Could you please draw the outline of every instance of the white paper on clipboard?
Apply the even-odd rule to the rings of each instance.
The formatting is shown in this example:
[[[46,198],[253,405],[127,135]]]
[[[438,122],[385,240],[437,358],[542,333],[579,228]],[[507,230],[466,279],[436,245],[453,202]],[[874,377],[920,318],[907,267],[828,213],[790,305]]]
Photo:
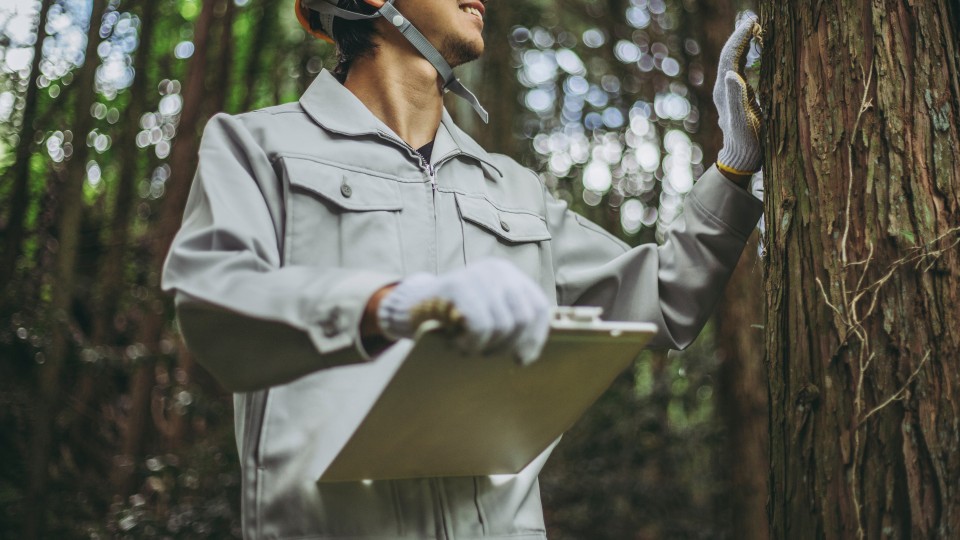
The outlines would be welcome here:
[[[655,333],[654,324],[600,321],[595,317],[583,317],[568,309],[552,325],[549,339],[539,360],[524,368],[509,354],[485,356],[466,356],[443,334],[426,322],[414,346],[398,366],[369,411],[340,450],[332,455],[318,482],[509,474],[518,473],[573,424],[594,403],[620,373],[632,363]]]

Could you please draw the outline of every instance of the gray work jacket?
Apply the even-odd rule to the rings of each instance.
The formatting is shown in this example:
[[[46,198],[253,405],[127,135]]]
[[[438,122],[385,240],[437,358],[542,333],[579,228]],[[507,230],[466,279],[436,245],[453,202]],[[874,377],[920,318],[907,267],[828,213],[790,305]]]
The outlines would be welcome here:
[[[326,443],[336,418],[371,399],[364,383],[375,375],[378,362],[364,351],[357,331],[365,304],[374,292],[414,272],[444,273],[485,257],[507,258],[532,277],[558,305],[602,305],[607,319],[653,322],[659,328],[655,345],[682,348],[696,337],[711,312],[761,212],[761,202],[710,168],[687,196],[683,213],[662,246],[644,245],[633,249],[554,199],[535,174],[506,156],[487,153],[445,115],[436,135],[432,163],[422,163],[417,154],[328,73],[323,71],[298,102],[235,116],[216,115],[203,133],[198,167],[181,228],[172,246],[163,274],[163,289],[175,292],[181,331],[198,360],[235,393],[236,432],[243,473],[242,506],[244,538],[346,538],[357,539],[509,537],[518,540],[545,537],[537,476],[549,454],[549,448],[518,475],[324,484],[316,482],[322,472],[311,458]],[[403,354],[403,340],[380,355]]]

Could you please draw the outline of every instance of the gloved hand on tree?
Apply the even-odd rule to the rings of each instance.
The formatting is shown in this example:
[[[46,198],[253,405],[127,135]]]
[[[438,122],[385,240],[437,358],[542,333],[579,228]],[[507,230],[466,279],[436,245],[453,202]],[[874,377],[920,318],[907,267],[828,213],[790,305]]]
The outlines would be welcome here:
[[[723,146],[717,158],[717,167],[728,176],[748,177],[761,169],[763,158],[760,134],[761,113],[754,90],[746,81],[744,74],[746,59],[752,37],[760,37],[762,30],[755,16],[751,14],[741,20],[721,51],[717,77],[713,92],[714,101],[718,111],[720,128],[723,133]]]
[[[426,320],[439,319],[448,325],[457,327],[459,334],[457,342],[464,351],[471,353],[493,352],[503,350],[512,351],[523,365],[527,365],[538,358],[548,336],[551,314],[550,303],[537,283],[508,261],[499,259],[486,259],[440,276],[425,273],[413,274],[402,281],[380,301],[376,312],[380,328],[389,338],[409,338],[414,336],[420,324]]]

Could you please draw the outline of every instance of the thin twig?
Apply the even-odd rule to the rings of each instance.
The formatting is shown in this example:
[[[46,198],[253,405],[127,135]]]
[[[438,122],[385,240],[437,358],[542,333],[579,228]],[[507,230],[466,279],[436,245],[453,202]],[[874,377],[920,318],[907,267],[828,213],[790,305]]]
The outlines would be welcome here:
[[[882,403],[871,410],[861,419],[856,428],[859,429],[864,425],[869,418],[895,401],[899,400],[913,381],[918,375],[931,355],[929,351],[928,351],[917,367],[911,374],[901,388]]]
[[[871,85],[873,72],[873,61],[872,59],[867,75],[867,79],[864,89],[859,110],[852,130],[848,142],[848,184],[845,213],[845,222],[844,231],[841,242],[841,260],[844,265],[848,264],[847,250],[848,236],[851,223],[850,215],[854,174],[853,173],[853,152],[854,140],[858,131],[863,113],[871,108],[872,104],[869,98],[869,90]]]
[[[866,371],[872,359],[872,354],[867,354],[869,343],[864,329],[857,315],[857,307],[859,295],[851,301],[846,282],[848,277],[844,275],[840,280],[842,299],[848,312],[846,319],[841,318],[847,328],[847,334],[854,332],[860,341],[860,349],[858,355],[858,364],[859,370],[854,404],[856,417],[860,417],[863,407],[863,385]],[[841,242],[841,261],[844,272],[849,263],[847,251],[851,221],[852,192],[854,176],[853,165],[853,156],[855,140],[863,114],[872,107],[869,97],[874,65],[872,59],[863,90],[863,95],[856,119],[848,140],[847,157],[848,182],[844,216],[844,230]],[[858,486],[858,474],[861,444],[858,430],[854,430],[853,464],[851,471],[851,491],[857,527],[857,539],[862,540],[865,536],[862,521],[862,506]],[[864,269],[858,281],[857,289],[859,289],[866,274],[873,254],[871,245],[870,253],[864,264]],[[870,316],[872,309],[865,314],[864,319]]]
[[[859,278],[857,283],[856,290],[860,290],[863,282],[868,273],[869,268],[873,258],[874,250],[874,244],[868,241],[868,254],[867,258],[863,261],[864,267]],[[857,263],[850,263],[853,264],[859,264]]]
[[[827,306],[831,308],[838,316],[844,324],[844,326],[848,324],[846,319],[843,313],[831,302],[823,284],[819,277],[816,277],[815,280],[819,287],[822,295]]]

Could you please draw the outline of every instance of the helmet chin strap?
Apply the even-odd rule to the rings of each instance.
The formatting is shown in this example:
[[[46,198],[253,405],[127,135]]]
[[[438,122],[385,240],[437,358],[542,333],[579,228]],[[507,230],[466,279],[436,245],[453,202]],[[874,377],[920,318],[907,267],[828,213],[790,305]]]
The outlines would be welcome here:
[[[438,51],[393,5],[394,0],[387,0],[377,12],[368,15],[345,10],[326,0],[303,0],[303,5],[319,13],[324,31],[332,36],[333,19],[337,17],[349,20],[356,20],[373,19],[382,16],[395,27],[434,67],[444,82],[444,90],[450,91],[467,101],[486,124],[489,120],[489,115],[474,94],[461,83],[456,77],[453,70]]]

